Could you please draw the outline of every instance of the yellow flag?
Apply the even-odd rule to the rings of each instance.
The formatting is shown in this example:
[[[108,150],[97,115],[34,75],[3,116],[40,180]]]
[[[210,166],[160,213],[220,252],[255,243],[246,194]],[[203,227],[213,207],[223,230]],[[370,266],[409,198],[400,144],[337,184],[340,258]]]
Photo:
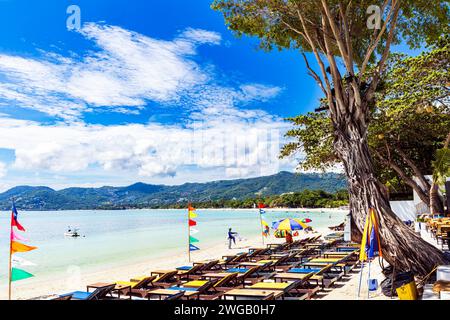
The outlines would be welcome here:
[[[193,211],[189,211],[189,218],[196,218],[198,215]]]

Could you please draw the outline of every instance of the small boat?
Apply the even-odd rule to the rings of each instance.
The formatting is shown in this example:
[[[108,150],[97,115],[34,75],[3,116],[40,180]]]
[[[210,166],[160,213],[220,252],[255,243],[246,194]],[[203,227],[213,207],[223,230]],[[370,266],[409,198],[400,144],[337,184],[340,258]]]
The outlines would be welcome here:
[[[64,236],[67,237],[72,237],[74,238],[81,237],[81,236],[78,231],[80,231],[76,228],[71,228],[69,225],[67,232],[64,233]]]

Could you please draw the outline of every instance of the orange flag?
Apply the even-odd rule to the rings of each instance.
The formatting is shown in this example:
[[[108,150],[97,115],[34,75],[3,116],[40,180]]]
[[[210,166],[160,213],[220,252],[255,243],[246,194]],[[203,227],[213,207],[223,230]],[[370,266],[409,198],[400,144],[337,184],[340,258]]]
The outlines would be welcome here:
[[[26,245],[19,242],[13,241],[11,243],[11,254],[13,254],[17,252],[26,252],[31,251],[37,249],[37,247],[31,246]]]

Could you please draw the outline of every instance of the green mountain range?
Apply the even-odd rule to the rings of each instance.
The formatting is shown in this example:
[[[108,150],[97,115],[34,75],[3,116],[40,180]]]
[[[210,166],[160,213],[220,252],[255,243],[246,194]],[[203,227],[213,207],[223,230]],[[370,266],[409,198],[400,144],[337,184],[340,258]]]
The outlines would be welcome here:
[[[57,191],[47,187],[18,186],[0,194],[0,210],[7,210],[11,209],[11,201],[14,197],[17,208],[23,210],[77,210],[106,208],[111,209],[134,208],[148,208],[190,201],[199,202],[224,199],[224,200],[235,199],[241,200],[261,196],[275,195],[306,190],[323,190],[331,193],[346,188],[346,182],[343,175],[333,173],[317,174],[296,174],[288,172],[281,172],[275,175],[248,179],[226,180],[203,183],[188,183],[176,186],[156,185],[138,183],[125,187],[77,188],[70,188]]]

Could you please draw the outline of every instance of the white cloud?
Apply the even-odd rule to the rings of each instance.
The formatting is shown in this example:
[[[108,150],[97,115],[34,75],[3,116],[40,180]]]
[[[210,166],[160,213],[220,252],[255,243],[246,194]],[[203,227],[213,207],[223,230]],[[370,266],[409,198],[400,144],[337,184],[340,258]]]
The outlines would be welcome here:
[[[5,163],[1,162],[0,163],[0,178],[4,177],[5,176],[6,176],[7,171],[7,167]]]
[[[1,119],[4,125],[0,126],[0,148],[15,150],[15,162],[12,168],[23,170],[46,170],[54,172],[77,172],[86,170],[91,166],[100,166],[106,171],[134,172],[138,176],[150,177],[157,176],[173,176],[184,166],[193,166],[206,169],[217,168],[230,169],[226,171],[234,177],[238,171],[245,175],[260,172],[265,167],[273,165],[278,166],[278,154],[283,132],[286,127],[285,123],[266,114],[264,117],[236,117],[225,121],[201,122],[194,121],[186,126],[142,125],[134,124],[115,126],[73,125],[75,124],[47,126],[29,122],[10,119]]]
[[[218,45],[222,41],[219,34],[201,29],[187,29],[171,41],[151,38],[119,27],[89,23],[82,28],[81,35],[94,42],[98,51],[87,52],[82,59],[75,57],[65,57],[52,53],[45,53],[44,58],[34,59],[0,54],[0,104],[15,104],[40,111],[66,121],[49,126],[30,121],[18,120],[0,115],[0,147],[15,151],[15,161],[11,169],[25,171],[65,173],[84,173],[93,167],[99,167],[106,172],[115,173],[120,172],[129,179],[139,180],[143,177],[170,177],[176,175],[186,166],[209,171],[221,168],[229,178],[276,173],[280,164],[278,157],[279,149],[286,126],[282,120],[258,109],[250,110],[239,109],[235,106],[241,102],[265,101],[278,95],[281,88],[251,83],[235,88],[216,83],[214,75],[209,69],[204,68],[192,59],[199,45]],[[87,112],[101,112],[107,109],[126,114],[136,114],[146,107],[149,100],[163,104],[174,103],[191,111],[186,123],[172,126],[157,124],[137,124],[102,126],[83,123],[80,116]]]
[[[281,88],[277,87],[259,84],[247,84],[241,86],[242,94],[242,99],[245,100],[253,100],[266,101],[273,98],[279,94],[282,90]]]
[[[114,108],[118,106],[132,108],[146,105],[146,100],[161,102],[177,101],[182,92],[208,81],[208,74],[196,63],[188,57],[194,54],[197,46],[203,44],[218,45],[221,39],[219,34],[204,30],[188,29],[172,41],[167,41],[150,38],[118,27],[88,23],[81,29],[81,35],[94,42],[99,50],[87,53],[82,60],[64,57],[51,53],[46,53],[42,59],[25,58],[3,54],[0,55],[0,73],[5,79],[0,85],[0,98],[5,103],[11,102],[68,120],[74,119],[98,106]]]

